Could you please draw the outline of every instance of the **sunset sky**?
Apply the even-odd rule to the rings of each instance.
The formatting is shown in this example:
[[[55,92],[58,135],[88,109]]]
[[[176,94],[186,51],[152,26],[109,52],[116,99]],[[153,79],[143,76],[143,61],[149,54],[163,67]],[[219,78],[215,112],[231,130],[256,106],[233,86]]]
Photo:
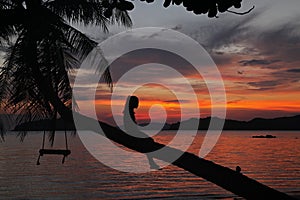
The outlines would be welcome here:
[[[250,14],[243,16],[234,15],[229,13],[220,14],[218,18],[210,19],[206,16],[197,16],[192,13],[185,11],[183,7],[174,6],[164,9],[159,0],[152,4],[135,1],[136,7],[130,14],[134,24],[133,28],[148,27],[159,27],[170,28],[185,34],[192,38],[201,44],[214,60],[222,76],[225,85],[227,100],[227,119],[249,120],[256,117],[272,118],[282,116],[289,116],[300,114],[300,27],[300,14],[299,10],[300,2],[296,0],[292,1],[266,0],[262,2],[257,0],[243,0],[241,11],[247,10],[255,4],[255,8]],[[210,97],[204,82],[200,75],[196,73],[192,68],[177,60],[167,53],[151,51],[136,52],[135,59],[131,59],[130,55],[125,55],[111,66],[111,71],[115,84],[121,76],[134,66],[138,66],[154,60],[174,68],[184,75],[190,82],[197,95],[202,117],[210,116]],[[167,122],[175,122],[180,120],[180,112],[178,100],[172,91],[160,84],[149,84],[140,87],[134,94],[140,98],[140,107],[136,111],[138,122],[145,122],[149,117],[149,109],[151,105],[158,104],[165,107],[167,114]],[[100,119],[108,122],[113,123],[111,109],[111,92],[104,84],[99,84],[96,99],[96,110]],[[178,78],[166,74],[158,76],[158,80],[152,82],[173,83],[176,87],[176,91],[184,96],[189,97],[192,92],[187,90]],[[113,26],[109,34],[103,34],[99,28],[90,28],[84,30],[87,34],[99,42],[126,29]],[[152,119],[161,120],[165,113],[157,105],[150,113]],[[139,84],[138,78],[136,81],[121,82],[118,86],[124,91]],[[126,95],[125,91],[114,104],[120,108],[117,118],[122,116],[121,110],[125,103]],[[77,100],[81,110],[93,100],[89,97]],[[180,99],[184,108],[191,111],[195,109],[187,99]],[[90,86],[81,84],[83,93]],[[148,70],[139,73],[152,74],[150,65]],[[191,115],[182,116],[184,120],[196,116]]]

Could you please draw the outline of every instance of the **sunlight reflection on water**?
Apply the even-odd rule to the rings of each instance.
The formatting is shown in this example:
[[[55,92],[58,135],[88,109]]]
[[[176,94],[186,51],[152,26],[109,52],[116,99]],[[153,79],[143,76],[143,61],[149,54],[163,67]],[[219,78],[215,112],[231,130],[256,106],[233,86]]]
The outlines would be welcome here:
[[[65,164],[61,165],[61,156],[42,156],[41,165],[37,166],[36,161],[41,143],[42,134],[38,132],[31,132],[22,144],[16,139],[12,132],[6,138],[6,142],[0,144],[0,199],[108,199],[129,199],[140,198],[149,199],[153,198],[188,199],[205,199],[224,198],[233,199],[234,195],[200,178],[173,166],[168,166],[162,170],[149,173],[137,174],[120,172],[105,166],[92,157],[84,148],[78,137],[70,137],[69,144],[72,153],[66,160]],[[278,137],[274,139],[251,138],[252,135],[260,135],[265,133],[250,131],[226,131],[221,136],[213,151],[205,158],[233,169],[238,165],[242,167],[242,173],[263,183],[292,195],[300,195],[300,139],[295,138],[300,136],[300,132],[286,132],[274,131],[269,133]],[[205,133],[200,131],[188,151],[198,154],[199,149]],[[171,131],[165,131],[155,137],[155,140],[164,143],[168,143],[176,133]],[[64,148],[63,134],[58,134],[55,143],[56,147]],[[124,158],[124,164],[130,163],[130,159]],[[180,142],[184,143],[184,136]],[[188,137],[188,130],[185,137]]]

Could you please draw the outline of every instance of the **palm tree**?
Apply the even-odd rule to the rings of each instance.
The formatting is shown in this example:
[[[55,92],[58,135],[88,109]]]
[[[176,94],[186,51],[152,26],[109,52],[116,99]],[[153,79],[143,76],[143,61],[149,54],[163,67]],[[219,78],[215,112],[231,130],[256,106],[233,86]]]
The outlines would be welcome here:
[[[5,19],[0,22],[0,42],[9,45],[7,56],[4,65],[0,68],[1,105],[12,112],[18,113],[28,121],[42,117],[56,117],[57,113],[67,122],[72,122],[73,116],[71,109],[72,101],[72,95],[67,72],[77,68],[81,61],[96,44],[90,39],[71,25],[77,23],[99,25],[106,31],[108,24],[117,22],[127,26],[132,25],[127,12],[122,9],[107,9],[108,4],[102,6],[102,1],[94,0],[0,0],[0,19]],[[164,147],[171,153],[183,155],[172,164],[177,166],[214,183],[236,194],[247,198],[258,199],[265,197],[273,199],[289,199],[290,197],[285,194],[272,189],[232,170],[198,157],[198,156],[156,143],[152,140],[135,138],[103,122],[99,122],[105,133],[106,137],[129,148],[142,153],[151,152]],[[80,116],[89,130],[98,131],[98,127],[88,126],[96,120],[84,116]],[[108,70],[102,78],[111,86],[111,78]],[[154,155],[159,159],[170,162],[168,156],[162,155]]]
[[[9,45],[4,65],[0,70],[0,84],[2,92],[0,99],[5,109],[12,113],[19,113],[19,121],[29,121],[41,118],[56,117],[57,112],[66,119],[71,120],[70,111],[72,104],[72,92],[68,76],[69,72],[79,67],[80,61],[96,46],[96,42],[92,40],[75,28],[72,24],[77,23],[85,25],[96,25],[101,27],[106,33],[109,24],[117,23],[130,27],[132,23],[127,12],[115,8],[110,19],[104,16],[105,9],[102,5],[102,1],[96,0],[55,0],[51,1],[41,0],[0,0],[0,18],[6,20],[1,20],[0,25],[0,41]],[[112,82],[108,68],[103,75],[103,78],[110,87]]]

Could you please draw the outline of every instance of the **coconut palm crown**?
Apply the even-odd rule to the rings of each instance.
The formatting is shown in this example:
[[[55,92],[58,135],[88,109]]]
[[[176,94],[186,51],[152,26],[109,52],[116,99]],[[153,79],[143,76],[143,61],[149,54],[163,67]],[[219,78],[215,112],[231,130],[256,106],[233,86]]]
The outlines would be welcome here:
[[[130,27],[132,23],[126,10],[114,9],[112,15],[108,18],[104,16],[105,9],[102,4],[102,0],[0,0],[0,45],[6,49],[4,63],[0,68],[0,84],[1,90],[0,99],[2,109],[9,113],[17,113],[21,122],[29,121],[41,118],[56,118],[57,112],[57,108],[63,107],[72,108],[72,91],[68,75],[69,72],[79,67],[80,63],[95,46],[98,44],[73,26],[73,24],[79,24],[85,26],[100,26],[106,33],[109,25],[116,23]],[[108,68],[102,77],[110,87],[112,82]]]

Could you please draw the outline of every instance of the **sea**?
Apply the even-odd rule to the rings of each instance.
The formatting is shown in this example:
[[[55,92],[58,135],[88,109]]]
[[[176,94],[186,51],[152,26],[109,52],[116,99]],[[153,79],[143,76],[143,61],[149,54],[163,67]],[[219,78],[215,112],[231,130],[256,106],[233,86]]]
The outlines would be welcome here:
[[[0,142],[0,199],[31,199],[90,199],[94,200],[103,199],[230,199],[243,199],[203,179],[172,165],[167,165],[160,170],[156,170],[143,173],[126,172],[107,166],[93,156],[85,147],[77,134],[73,135],[68,132],[68,147],[72,152],[66,159],[63,165],[61,155],[45,155],[41,157],[40,165],[36,165],[39,150],[42,143],[43,132],[28,132],[26,138],[21,143],[17,132],[8,132],[4,142]],[[295,197],[300,197],[300,131],[223,131],[213,149],[205,158],[223,166],[234,169],[240,165],[243,174],[271,187]],[[192,143],[188,147],[187,151],[198,155],[206,131],[198,131]],[[176,136],[176,131],[162,131],[153,138],[158,142],[168,144]],[[64,132],[57,132],[53,148],[46,142],[46,148],[65,149]],[[181,134],[182,140],[177,145],[182,146],[193,135],[187,130],[185,134]],[[265,135],[267,134],[273,135],[277,138],[251,138],[255,135]],[[135,159],[130,157],[122,164],[130,166],[130,159]],[[154,160],[160,165],[160,161]]]

